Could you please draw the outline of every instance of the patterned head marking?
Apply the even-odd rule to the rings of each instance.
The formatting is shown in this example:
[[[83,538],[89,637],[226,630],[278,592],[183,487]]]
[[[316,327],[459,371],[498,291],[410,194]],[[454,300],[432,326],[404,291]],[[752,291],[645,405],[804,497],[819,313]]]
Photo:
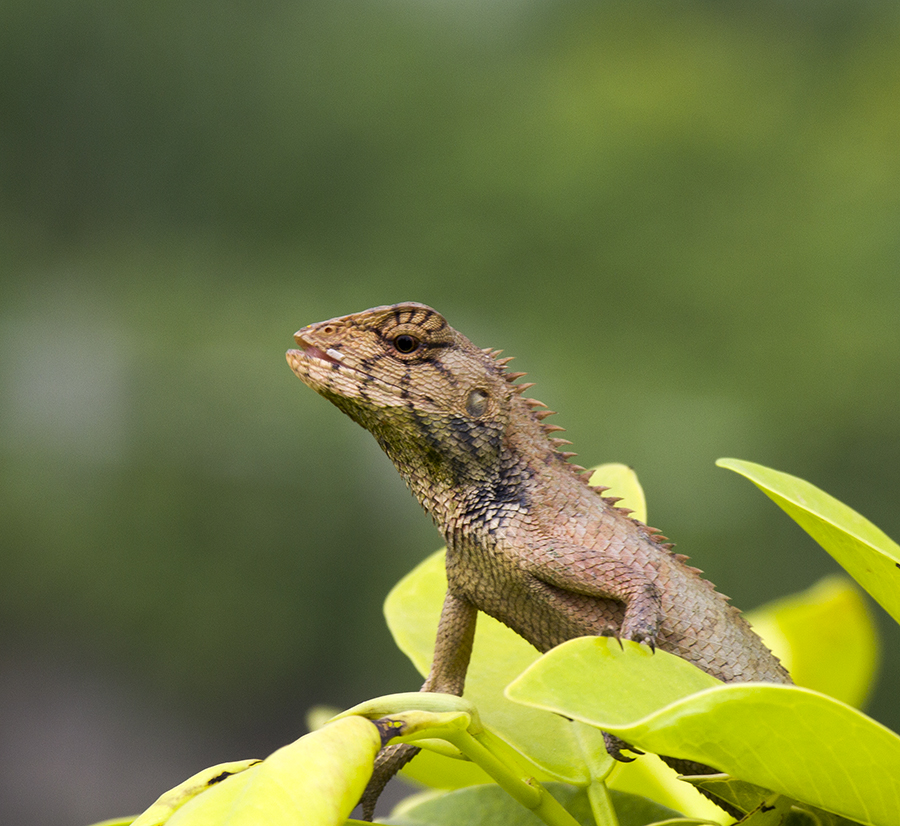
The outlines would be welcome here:
[[[288,364],[300,379],[371,430],[369,411],[383,417],[385,409],[414,410],[423,415],[458,415],[479,419],[498,415],[503,399],[513,392],[496,362],[451,327],[439,313],[424,305],[410,302],[391,306],[378,307],[362,312],[309,325],[294,335],[300,349],[287,351]]]

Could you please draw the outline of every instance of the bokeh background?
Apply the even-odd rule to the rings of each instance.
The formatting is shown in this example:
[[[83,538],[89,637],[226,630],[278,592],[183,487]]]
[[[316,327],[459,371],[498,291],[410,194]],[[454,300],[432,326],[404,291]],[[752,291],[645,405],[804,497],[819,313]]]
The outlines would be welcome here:
[[[712,464],[721,455],[753,460],[810,479],[900,538],[900,11],[895,3],[782,0],[661,4],[530,0],[137,0],[6,0],[0,6],[0,771],[0,820],[5,823],[71,826],[142,809],[163,790],[210,763],[265,754],[302,733],[306,707],[322,702],[345,706],[377,694],[417,688],[420,679],[393,646],[379,610],[389,587],[441,541],[371,438],[292,376],[282,356],[300,325],[379,304],[413,299],[434,305],[477,343],[515,354],[587,464],[619,460],[635,466],[647,490],[651,518],[744,609],[803,588],[837,566],[750,484]],[[886,657],[870,713],[899,729],[900,635],[876,606]]]

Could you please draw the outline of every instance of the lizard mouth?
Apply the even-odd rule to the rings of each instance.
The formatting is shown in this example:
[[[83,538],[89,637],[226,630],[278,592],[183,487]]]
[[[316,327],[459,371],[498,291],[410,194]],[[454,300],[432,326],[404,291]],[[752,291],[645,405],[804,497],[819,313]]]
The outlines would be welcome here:
[[[304,338],[304,329],[294,334],[294,338],[299,349],[289,349],[286,353],[286,358],[290,368],[301,381],[321,393],[326,388],[330,393],[350,397],[356,395],[358,383],[362,381],[373,381],[374,377],[368,376],[360,370],[352,356],[348,358],[344,353],[335,348],[322,349]],[[389,382],[375,381],[388,396],[402,396],[402,389]]]
[[[348,367],[340,358],[341,354],[334,350],[324,350],[314,345],[303,337],[301,330],[293,335],[299,349],[291,349],[286,352],[287,361],[293,372],[307,384],[315,383],[312,372],[317,367],[329,371],[342,371]]]
[[[288,356],[291,361],[318,360],[334,365],[341,365],[341,360],[335,357],[338,353],[332,354],[332,351],[325,351],[307,341],[302,335],[302,331],[298,331],[294,336],[295,342],[301,350],[288,350]]]
[[[317,360],[334,365],[341,365],[340,361],[321,349],[308,344],[300,350],[294,349],[286,351],[288,355],[292,360],[301,361],[306,361]]]

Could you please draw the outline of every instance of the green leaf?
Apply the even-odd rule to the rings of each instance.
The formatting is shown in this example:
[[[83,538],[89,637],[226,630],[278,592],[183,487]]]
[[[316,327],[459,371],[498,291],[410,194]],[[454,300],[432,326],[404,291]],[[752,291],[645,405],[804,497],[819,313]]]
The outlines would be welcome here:
[[[493,782],[491,778],[478,766],[467,760],[449,758],[424,748],[417,757],[405,766],[402,773],[405,778],[431,788],[448,790]]]
[[[480,767],[466,760],[456,760],[423,748],[416,759],[403,766],[403,777],[433,789],[460,789],[466,786],[476,786],[480,784],[493,782],[488,774]]]
[[[578,742],[568,721],[508,701],[503,694],[505,686],[537,659],[539,654],[530,644],[493,618],[479,613],[474,648],[466,682],[465,697],[476,705],[484,723],[535,764],[537,779],[554,779],[576,784],[586,784],[590,779]],[[388,625],[398,646],[410,659],[423,676],[427,675],[432,659],[437,627],[446,587],[443,550],[429,557],[398,583],[387,597],[384,608]],[[479,782],[479,772],[461,769],[447,758],[431,755],[417,765],[418,757],[406,771],[422,783],[444,788],[468,781]],[[595,471],[591,483],[608,485],[611,489],[607,494],[625,497],[620,504],[631,508],[641,516],[645,510],[643,493],[634,473],[622,465],[604,465]]]
[[[851,574],[856,581],[896,620],[900,623],[900,547],[878,528],[851,508],[804,480],[754,463],[733,459],[719,459],[716,465],[735,471],[749,479],[784,510]]]
[[[610,793],[620,826],[643,826],[663,821],[675,821],[682,826],[688,826],[695,823],[708,823],[708,821],[702,821],[691,818],[684,818],[676,811],[648,800],[640,796],[612,790]]]
[[[722,684],[679,698],[678,694],[690,690],[691,680],[685,669],[695,669],[697,686],[712,678],[685,661],[661,651],[651,655],[629,642],[617,653],[618,644],[605,638],[580,638],[553,649],[509,687],[508,694],[521,702],[556,711],[611,732],[642,749],[706,764],[747,781],[866,824],[896,826],[900,803],[900,737],[863,714],[824,695],[800,687],[757,683]],[[585,685],[619,686],[614,692],[585,691]],[[660,686],[654,688],[646,682],[655,673]]]
[[[234,774],[228,774],[218,782],[208,782],[168,816],[160,819],[149,810],[135,822],[135,826],[250,826],[340,826],[356,804],[371,775],[374,758],[381,745],[381,734],[373,723],[361,717],[348,717],[329,724],[276,751],[265,760]],[[172,792],[192,784],[193,778]]]
[[[724,774],[684,778],[688,783],[709,792],[745,813],[752,813],[749,817],[739,822],[752,826],[772,822],[772,826],[783,826],[786,811],[793,811],[793,818],[789,822],[794,826],[805,824],[812,826],[849,826],[855,822],[782,795],[775,795],[772,791]]]
[[[618,763],[606,782],[611,790],[625,792],[651,799],[659,804],[681,812],[687,813],[706,822],[724,823],[731,821],[721,809],[697,791],[693,786],[678,779],[677,773],[656,755],[651,753],[647,753],[631,763]]]
[[[723,773],[690,777],[686,780],[696,787],[711,792],[718,798],[728,803],[742,812],[747,813],[757,808],[773,797],[773,793],[770,789],[766,789]]]
[[[874,683],[879,659],[879,649],[877,631],[861,592],[849,579],[841,576],[829,576],[805,591],[765,605],[745,615],[753,627],[784,663],[796,684],[824,693],[855,707],[862,706]]]
[[[462,823],[468,826],[492,826],[497,823],[506,826],[542,826],[541,821],[532,812],[518,804],[498,786],[490,784],[470,787],[446,793],[435,798],[427,799],[415,805],[403,807],[402,814],[396,814],[378,821],[393,826],[457,826]],[[567,790],[572,790],[565,798],[556,798],[565,806],[574,791],[574,787],[562,787]]]
[[[660,706],[711,686],[719,685],[719,681],[679,658],[667,654],[660,658],[648,649],[630,641],[617,642],[601,637],[586,637],[564,643],[537,661],[507,687],[505,693],[510,700],[561,714],[576,720],[581,718],[568,712],[577,695],[578,702],[588,702],[595,697],[604,712],[620,703],[631,711],[631,704],[636,704],[650,713]],[[675,779],[675,772],[660,761],[643,760],[627,764],[617,764],[608,784],[621,791],[638,792],[669,806],[710,818],[721,817],[721,811],[691,788]],[[610,673],[601,673],[596,666],[598,657],[620,662],[625,655],[625,648],[636,653],[627,666],[610,668]],[[618,679],[619,671],[627,672],[626,679]],[[540,703],[532,702],[539,693]],[[592,718],[584,721],[593,724]]]
[[[770,794],[768,799],[762,802],[754,809],[749,812],[740,822],[744,826],[783,826],[792,814],[793,801],[783,796]]]
[[[497,786],[488,785],[462,789],[424,800],[411,806],[404,806],[401,810],[380,822],[394,826],[493,826],[540,826],[541,822],[534,814],[518,805]],[[636,796],[613,792],[612,798],[620,826],[642,826],[678,816],[676,812]],[[594,822],[586,789],[551,782],[547,788],[581,826],[594,826]]]
[[[513,701],[552,711],[594,725],[600,716],[606,723],[621,725],[654,712],[661,707],[697,692],[721,685],[720,681],[697,668],[685,660],[661,651],[651,652],[649,648],[627,640],[621,642],[605,637],[581,637],[561,644],[546,654],[506,688],[506,696]]]

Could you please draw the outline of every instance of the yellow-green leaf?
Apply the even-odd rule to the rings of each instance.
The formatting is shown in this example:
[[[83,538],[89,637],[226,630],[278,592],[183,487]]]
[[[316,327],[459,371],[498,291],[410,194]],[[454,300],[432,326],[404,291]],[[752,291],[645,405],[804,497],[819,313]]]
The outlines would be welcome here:
[[[159,826],[169,821],[173,813],[193,798],[232,776],[244,771],[260,762],[258,758],[224,763],[202,770],[159,797],[153,804],[131,823],[131,826]]]
[[[518,804],[496,786],[480,786],[422,799],[398,808],[382,822],[394,826],[507,826],[534,826],[540,822],[535,815]],[[612,793],[612,800],[619,826],[641,826],[658,822],[692,826],[696,820],[672,820],[678,813],[640,797],[622,793]],[[582,824],[595,824],[587,790],[551,783],[547,790]]]
[[[900,623],[900,546],[869,521],[848,506],[804,480],[754,463],[733,459],[719,459],[717,465],[734,471],[749,479],[786,512],[847,570],[854,579]]]
[[[608,463],[596,467],[589,481],[591,485],[604,485],[610,489],[602,495],[606,497],[619,497],[623,500],[617,504],[621,507],[627,507],[633,511],[633,516],[641,521],[646,522],[647,518],[647,509],[645,495],[634,470],[625,464],[617,463]]]
[[[796,684],[824,693],[855,707],[862,706],[871,689],[877,672],[879,653],[877,631],[860,591],[847,577],[829,576],[807,590],[770,603],[746,614],[746,618],[769,646],[783,661]]]
[[[374,758],[381,745],[381,736],[375,724],[361,717],[347,717],[329,724],[276,751],[267,759],[200,791],[179,807],[166,820],[135,821],[140,826],[163,824],[167,826],[257,826],[263,822],[267,826],[341,826],[357,802],[371,775]]]
[[[684,659],[659,651],[655,652],[635,642],[612,640],[607,637],[582,637],[565,642],[548,652],[507,687],[506,696],[513,701],[533,705],[594,725],[597,717],[603,717],[605,724],[621,725],[654,712],[661,707],[697,692],[720,685],[720,681],[697,668]]]

